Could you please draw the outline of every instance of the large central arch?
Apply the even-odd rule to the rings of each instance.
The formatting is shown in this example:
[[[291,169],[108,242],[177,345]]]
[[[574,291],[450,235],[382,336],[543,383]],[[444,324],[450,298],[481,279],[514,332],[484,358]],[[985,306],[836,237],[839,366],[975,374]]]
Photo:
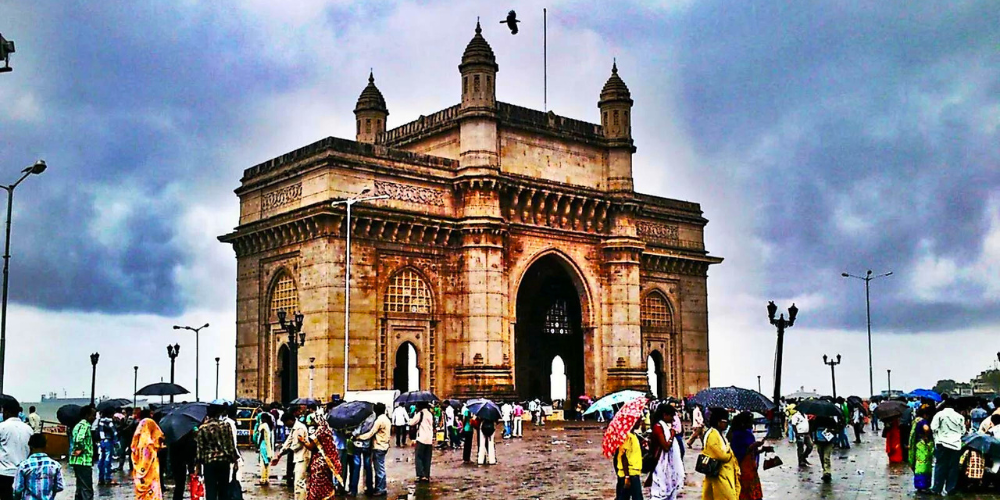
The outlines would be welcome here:
[[[560,357],[565,368],[567,407],[585,392],[585,325],[587,321],[588,295],[577,270],[563,255],[551,252],[534,259],[524,272],[517,287],[514,361],[515,369],[515,389],[520,400],[534,399],[549,400],[552,396],[551,374],[554,358]]]

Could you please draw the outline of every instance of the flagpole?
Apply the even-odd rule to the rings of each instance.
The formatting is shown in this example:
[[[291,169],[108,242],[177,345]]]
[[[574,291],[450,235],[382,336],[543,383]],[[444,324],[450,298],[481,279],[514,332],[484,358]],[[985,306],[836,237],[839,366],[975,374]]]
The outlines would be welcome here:
[[[543,7],[543,111],[547,111],[547,9]]]

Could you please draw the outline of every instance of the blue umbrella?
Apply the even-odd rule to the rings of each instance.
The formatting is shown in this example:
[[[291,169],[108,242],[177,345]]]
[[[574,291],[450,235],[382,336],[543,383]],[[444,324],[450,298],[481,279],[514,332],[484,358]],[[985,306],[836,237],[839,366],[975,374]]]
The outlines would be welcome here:
[[[715,387],[702,390],[691,398],[691,402],[709,408],[715,407],[762,413],[763,414],[776,406],[765,396],[756,391],[731,386],[729,387]]]
[[[395,400],[395,404],[406,405],[414,404],[420,402],[429,402],[427,403],[437,402],[438,398],[432,393],[428,391],[413,391],[400,394]]]
[[[924,389],[916,389],[911,392],[903,396],[910,398],[916,398],[929,399],[936,402],[941,402],[943,398],[942,398],[940,394],[932,390]]]
[[[616,405],[622,405],[645,395],[643,392],[632,390],[624,390],[609,394],[601,398],[592,404],[583,414],[586,415],[602,411],[614,410]]]
[[[966,436],[962,438],[963,448],[970,448],[980,452],[984,455],[992,457],[995,460],[1000,458],[1000,441],[990,435],[977,433]]]
[[[485,399],[473,399],[468,401],[466,405],[468,410],[471,415],[474,415],[483,420],[498,421],[501,415],[499,407],[492,401]]]
[[[336,406],[329,411],[327,415],[327,421],[331,428],[337,429],[341,429],[354,427],[364,422],[368,417],[374,413],[373,406],[371,403],[360,401],[352,401]]]

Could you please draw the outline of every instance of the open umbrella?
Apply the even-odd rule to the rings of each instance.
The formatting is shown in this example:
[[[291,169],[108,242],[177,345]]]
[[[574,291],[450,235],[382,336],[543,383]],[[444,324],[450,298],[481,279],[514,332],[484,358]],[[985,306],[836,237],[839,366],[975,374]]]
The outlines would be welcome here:
[[[238,398],[234,401],[238,406],[242,407],[259,408],[264,406],[263,402],[259,400],[250,398]]]
[[[327,421],[331,428],[340,429],[353,427],[358,425],[365,421],[368,416],[374,414],[373,406],[371,403],[362,401],[353,401],[341,404],[331,409],[327,414]]]
[[[447,400],[442,400],[443,403],[447,403],[450,407],[458,411],[462,408],[462,404],[460,400],[454,399],[445,399]]]
[[[1000,458],[1000,441],[990,435],[977,433],[966,436],[962,438],[963,448],[970,448],[975,450],[986,456],[996,459]]]
[[[81,406],[74,404],[66,404],[57,409],[56,416],[57,420],[62,424],[68,427],[74,427],[81,419],[80,415],[82,408]]]
[[[828,417],[832,418],[843,419],[843,410],[838,406],[830,401],[820,400],[806,400],[797,404],[795,408],[802,413],[819,417]]]
[[[164,434],[168,444],[175,443],[192,431],[204,421],[208,411],[209,404],[201,402],[179,404],[169,409],[159,421],[159,425]]]
[[[908,407],[906,404],[898,401],[889,401],[879,404],[874,413],[876,417],[881,420],[888,420],[894,418],[900,417]]]
[[[164,382],[147,385],[136,392],[137,395],[150,396],[166,396],[186,394],[190,392],[180,385]]]
[[[96,407],[98,411],[102,412],[106,410],[116,410],[122,408],[129,407],[133,404],[131,399],[111,399],[105,400],[100,403]]]
[[[942,396],[938,393],[932,390],[924,389],[916,389],[911,392],[905,395],[905,397],[914,398],[929,399],[936,402],[942,402]]]
[[[606,429],[602,441],[602,451],[605,456],[610,458],[626,439],[626,435],[634,428],[635,424],[642,416],[648,401],[645,397],[641,396],[625,404],[621,407]]]
[[[483,420],[498,421],[501,415],[499,407],[492,401],[485,399],[475,399],[467,401],[466,405],[470,414],[474,415]]]
[[[307,398],[297,398],[293,400],[288,404],[291,406],[301,406],[320,405],[321,403],[319,400],[311,398],[305,397]]]
[[[731,386],[709,388],[701,391],[691,398],[691,402],[709,408],[716,407],[763,413],[772,409],[776,406],[765,396],[756,391]]]
[[[439,400],[434,394],[428,391],[412,391],[400,394],[395,400],[396,404],[408,405],[420,402],[435,402]]]
[[[609,394],[601,398],[592,404],[583,414],[586,415],[601,411],[613,410],[616,405],[621,405],[632,401],[638,398],[644,398],[644,393],[633,390],[624,390]]]

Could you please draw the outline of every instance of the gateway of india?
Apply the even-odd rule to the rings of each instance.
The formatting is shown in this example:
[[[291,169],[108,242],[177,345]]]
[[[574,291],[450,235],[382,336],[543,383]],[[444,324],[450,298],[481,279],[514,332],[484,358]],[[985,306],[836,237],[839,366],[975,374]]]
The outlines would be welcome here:
[[[245,170],[237,190],[241,205],[239,225],[219,240],[233,246],[237,260],[237,396],[278,402],[311,392],[321,400],[344,391],[345,238],[350,231],[349,390],[429,389],[440,397],[470,397],[562,399],[552,387],[565,388],[567,401],[627,388],[677,396],[695,393],[709,383],[707,269],[723,259],[707,254],[703,234],[706,223],[699,204],[636,193],[632,180],[631,93],[614,65],[598,97],[599,125],[496,101],[498,62],[478,23],[459,63],[455,83],[462,90],[460,103],[389,130],[387,103],[371,75],[356,104],[356,139],[326,138]],[[303,313],[305,342],[294,357],[278,318],[279,310]],[[349,223],[345,205],[332,202],[362,195],[388,198],[353,204]],[[291,387],[290,370],[298,370],[297,387]]]

